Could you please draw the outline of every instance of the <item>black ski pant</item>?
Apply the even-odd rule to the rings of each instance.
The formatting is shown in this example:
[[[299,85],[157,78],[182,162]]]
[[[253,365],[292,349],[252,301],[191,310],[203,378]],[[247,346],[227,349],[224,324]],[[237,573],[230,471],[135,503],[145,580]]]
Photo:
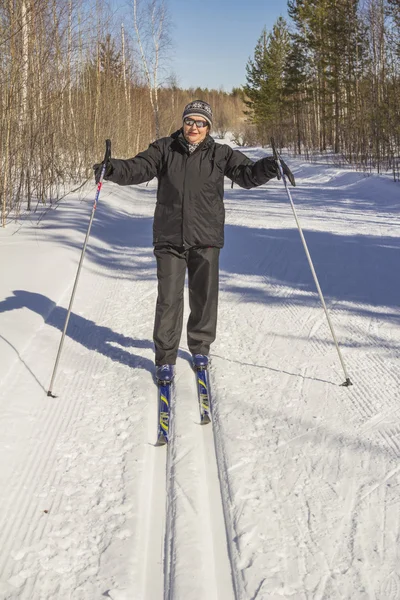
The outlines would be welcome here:
[[[170,246],[156,246],[154,252],[157,262],[158,296],[157,301],[153,336],[155,347],[155,359],[156,365],[167,364],[175,364],[182,332],[184,300],[184,288],[186,268],[188,272],[188,279],[190,314],[187,325],[187,336],[188,346],[191,353],[208,355],[211,343],[215,340],[217,319],[219,277],[219,257],[220,249],[215,247],[195,247],[187,249]]]

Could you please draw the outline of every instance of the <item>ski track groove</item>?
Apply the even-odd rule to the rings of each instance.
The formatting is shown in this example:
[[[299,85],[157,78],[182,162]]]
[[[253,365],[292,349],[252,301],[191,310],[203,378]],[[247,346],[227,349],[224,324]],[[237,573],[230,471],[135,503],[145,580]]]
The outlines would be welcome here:
[[[230,484],[229,477],[222,475],[228,472],[228,461],[224,449],[223,440],[220,423],[218,400],[215,393],[215,388],[212,389],[212,420],[213,434],[214,450],[218,474],[224,522],[227,540],[227,546],[232,578],[235,600],[240,600],[245,598],[244,591],[244,580],[242,574],[236,566],[239,562],[240,557],[238,551],[235,541],[237,533],[235,529],[233,516],[234,500]],[[213,368],[211,364],[210,371],[210,387],[212,384],[212,378]]]
[[[215,548],[217,543],[225,545],[226,554],[224,557],[225,566],[217,565],[215,569],[216,574],[223,573],[219,586],[218,600],[238,600],[237,574],[231,546],[231,532],[232,530],[229,517],[230,497],[230,492],[228,488],[224,494],[227,478],[222,475],[226,472],[226,468],[221,468],[221,454],[223,455],[223,444],[220,435],[220,430],[218,426],[218,412],[216,417],[204,432],[209,432],[212,439],[212,444],[208,443],[209,453],[204,453],[208,489],[212,488],[210,473],[212,464],[215,473],[214,477],[218,480],[215,483],[215,491],[209,500],[209,508],[212,514],[220,512],[218,517],[219,523],[219,527],[214,524],[211,528],[211,532],[214,537],[213,544]],[[218,402],[215,394],[213,394],[212,381],[212,368],[209,368],[208,377],[208,384],[211,401],[211,406],[217,406]],[[204,446],[207,445],[205,434],[203,437]],[[222,466],[225,467],[226,460],[222,460]]]
[[[148,528],[147,533],[149,540],[147,548],[146,568],[148,582],[143,595],[144,600],[156,600],[162,596],[163,600],[172,600],[182,597],[179,583],[181,574],[179,564],[179,548],[182,536],[186,536],[183,525],[177,521],[177,511],[182,517],[182,510],[188,514],[188,519],[200,519],[198,495],[203,487],[209,485],[207,469],[203,469],[203,474],[201,478],[201,469],[196,470],[196,489],[190,488],[190,499],[184,488],[179,482],[180,473],[188,466],[185,461],[190,460],[191,449],[186,446],[182,437],[177,429],[176,412],[181,399],[175,390],[180,384],[181,377],[179,370],[175,377],[174,388],[171,405],[171,421],[170,440],[167,448],[154,448],[153,463],[158,464],[160,451],[166,453],[166,461],[161,461],[165,466],[164,478],[165,482],[163,505],[161,509],[165,515],[165,521],[163,531],[153,525],[152,529]],[[163,537],[162,550],[163,591],[157,595],[154,587],[148,580],[154,581],[155,576],[154,554],[159,544],[160,536]],[[191,565],[198,581],[211,575],[205,568],[204,564]],[[215,545],[215,541],[203,538],[191,540],[191,545],[202,549],[204,554],[204,546]],[[204,459],[207,446],[204,442],[203,429],[197,422],[195,428],[200,429],[199,434],[203,438],[203,442],[198,438],[203,447],[197,458],[200,465]],[[192,394],[188,399],[197,408],[196,388],[193,384],[193,373],[190,368],[190,378],[186,378],[188,383],[192,384]],[[207,507],[214,512],[218,509],[214,505]],[[154,498],[147,505],[151,507],[155,505]],[[216,573],[220,570],[217,560],[215,566]],[[152,491],[153,495],[159,491],[153,486]],[[186,409],[182,406],[179,406],[179,413]],[[223,596],[218,595],[214,597],[224,600]],[[150,522],[153,509],[149,511]],[[161,469],[157,469],[158,475]],[[158,504],[162,504],[159,498]],[[200,508],[205,509],[204,504]],[[187,414],[186,419],[191,417]]]
[[[168,456],[168,447],[158,448],[153,445],[156,439],[156,430],[152,428],[153,443],[149,441],[146,464],[150,463],[151,469],[151,491],[148,490],[148,482],[143,488],[140,512],[142,516],[139,537],[146,537],[146,545],[143,570],[144,576],[141,598],[145,600],[160,600],[164,598],[165,580],[165,570],[163,558],[165,554],[165,541],[168,535],[166,512],[168,467],[169,463]],[[150,470],[146,466],[143,472],[145,476]]]
[[[234,589],[233,568],[226,527],[226,508],[221,487],[221,475],[217,457],[212,424],[201,427],[199,420],[198,400],[194,373],[191,367],[181,361],[177,368],[187,372],[184,377],[176,374],[174,400],[171,409],[171,437],[167,449],[166,472],[165,515],[166,522],[164,534],[163,555],[164,586],[163,600],[185,600],[186,596],[184,580],[189,563],[196,583],[193,589],[197,596],[209,600],[236,600],[237,595]],[[190,499],[182,482],[190,464],[191,466],[191,479],[187,483],[190,488]],[[147,593],[142,597],[146,600],[157,600],[156,596]],[[182,427],[185,421],[191,432],[185,432]],[[196,414],[195,420],[188,424],[193,414]],[[190,410],[183,414],[190,405]],[[154,537],[154,532],[147,532]],[[196,556],[200,557],[193,563]]]
[[[176,437],[174,434],[175,426],[176,404],[176,380],[173,384],[174,388],[170,410],[171,428],[170,437],[166,451],[167,451],[166,471],[165,475],[166,481],[165,512],[166,524],[164,538],[164,555],[163,559],[164,581],[164,587],[163,600],[169,600],[173,598],[173,590],[175,571],[175,538],[176,524],[175,481],[176,465],[174,460],[176,453]],[[176,376],[177,382],[180,376]]]

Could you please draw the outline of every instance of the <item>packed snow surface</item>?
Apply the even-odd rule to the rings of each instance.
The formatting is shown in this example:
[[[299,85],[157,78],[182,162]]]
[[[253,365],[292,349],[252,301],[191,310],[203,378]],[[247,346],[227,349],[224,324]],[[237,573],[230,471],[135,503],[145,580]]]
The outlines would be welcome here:
[[[221,254],[219,333],[212,350],[213,425],[200,427],[195,381],[183,332],[176,370],[175,396],[172,407],[172,439],[168,448],[156,448],[157,391],[154,380],[152,329],[157,287],[151,233],[156,184],[127,187],[103,184],[53,390],[56,398],[46,396],[95,195],[94,183],[41,215],[10,223],[0,234],[1,267],[0,292],[0,599],[5,600],[213,600],[400,599],[400,318],[400,186],[385,178],[289,159],[298,183],[292,194],[353,387],[340,387],[345,378],[318,295],[283,184],[276,180],[249,192],[226,184],[226,244]],[[248,149],[251,158],[263,156],[263,149]]]

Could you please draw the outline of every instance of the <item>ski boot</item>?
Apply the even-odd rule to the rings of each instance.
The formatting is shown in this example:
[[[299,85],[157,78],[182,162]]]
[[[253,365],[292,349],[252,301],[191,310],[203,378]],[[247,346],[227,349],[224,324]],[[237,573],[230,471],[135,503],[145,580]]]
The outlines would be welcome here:
[[[167,383],[171,383],[174,377],[174,369],[173,365],[167,364],[162,364],[164,365],[160,365],[156,366],[156,376],[157,382]]]
[[[195,370],[202,370],[207,369],[209,363],[209,359],[207,355],[199,354],[193,354],[192,357],[193,362],[193,366]]]

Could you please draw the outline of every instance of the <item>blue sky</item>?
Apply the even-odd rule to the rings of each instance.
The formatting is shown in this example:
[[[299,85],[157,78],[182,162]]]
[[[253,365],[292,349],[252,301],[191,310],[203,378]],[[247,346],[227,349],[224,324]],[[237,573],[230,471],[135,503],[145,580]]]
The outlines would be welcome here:
[[[171,32],[174,45],[171,64],[171,69],[177,77],[179,86],[185,88],[198,86],[218,89],[222,87],[226,92],[245,83],[245,67],[249,57],[253,57],[255,47],[264,26],[270,31],[279,16],[287,17],[287,0],[166,0],[172,24]]]

